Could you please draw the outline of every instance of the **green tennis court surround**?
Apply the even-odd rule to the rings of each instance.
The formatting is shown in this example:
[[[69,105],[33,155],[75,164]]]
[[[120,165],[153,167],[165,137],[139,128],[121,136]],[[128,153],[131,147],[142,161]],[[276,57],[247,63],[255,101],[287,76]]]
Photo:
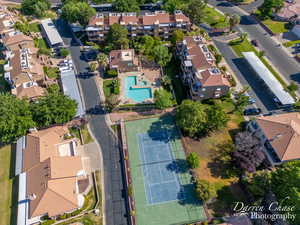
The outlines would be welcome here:
[[[191,176],[188,171],[183,148],[181,142],[179,133],[171,116],[164,116],[164,117],[139,120],[127,122],[125,123],[130,163],[130,169],[133,185],[133,196],[135,200],[137,225],[169,225],[190,223],[205,220],[206,218],[201,202],[194,198],[194,187],[191,181]]]

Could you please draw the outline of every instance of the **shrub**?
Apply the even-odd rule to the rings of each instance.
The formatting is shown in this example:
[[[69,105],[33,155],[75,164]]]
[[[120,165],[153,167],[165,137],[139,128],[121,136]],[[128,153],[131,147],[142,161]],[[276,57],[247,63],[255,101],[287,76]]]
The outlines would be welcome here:
[[[190,167],[190,168],[194,169],[199,167],[200,163],[199,156],[198,157],[197,153],[193,152],[189,154],[187,158],[187,162]]]
[[[65,48],[61,48],[60,51],[60,55],[65,58],[66,57],[70,54],[69,50]]]
[[[216,197],[216,191],[214,186],[207,181],[205,180],[197,180],[196,183],[195,189],[196,197],[201,200],[206,201],[207,201],[215,197]]]
[[[113,78],[118,76],[118,74],[117,70],[111,69],[113,70],[107,70],[106,73],[108,78]]]

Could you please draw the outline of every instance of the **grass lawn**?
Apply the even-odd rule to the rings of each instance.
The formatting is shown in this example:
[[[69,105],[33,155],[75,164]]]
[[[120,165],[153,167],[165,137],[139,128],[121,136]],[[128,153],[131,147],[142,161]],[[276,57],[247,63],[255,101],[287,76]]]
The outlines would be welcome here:
[[[82,128],[80,129],[83,141],[82,145],[83,144],[87,144],[90,143],[94,141],[89,132],[87,128],[87,126],[82,126],[84,127],[80,127]],[[69,129],[71,134],[77,138],[80,139],[80,137],[79,130],[75,128],[71,128]]]
[[[46,42],[43,38],[38,38],[40,39],[35,38],[34,41],[35,47],[39,48],[40,49],[49,49],[49,48]]]
[[[225,16],[217,11],[213,8],[206,6],[203,13],[204,14],[203,18],[203,22],[204,22],[211,25],[212,27],[217,28],[222,28],[229,27],[229,24],[227,20],[225,20]]]
[[[56,79],[59,77],[59,69],[56,67],[48,67],[44,66],[43,68],[44,72],[49,78]]]
[[[208,204],[209,211],[213,216],[228,215],[232,207],[232,203],[235,201],[244,201],[244,196],[240,189],[239,185],[237,185],[238,178],[233,167],[230,163],[225,163],[222,157],[226,145],[232,144],[232,138],[240,129],[240,125],[244,120],[241,114],[236,112],[232,113],[234,106],[231,100],[224,101],[216,100],[217,104],[220,104],[230,117],[230,121],[228,123],[227,128],[214,132],[209,135],[197,140],[186,137],[184,139],[185,146],[188,153],[195,152],[200,156],[200,167],[194,170],[194,171],[199,179],[203,179],[208,181],[214,185],[217,191],[217,198],[215,202]]]
[[[1,147],[0,150],[0,184],[1,188],[0,203],[0,224],[6,225],[10,224],[12,225],[16,224],[16,213],[16,209],[14,205],[14,201],[17,201],[17,191],[15,191],[15,187],[17,190],[16,181],[17,181],[14,177],[14,159],[15,155],[10,145],[6,145],[8,146]]]
[[[291,47],[295,45],[296,44],[300,43],[300,40],[297,40],[293,41],[289,41],[282,44],[286,47]]]
[[[36,33],[40,32],[40,27],[39,23],[35,22],[37,23],[30,23],[29,26],[29,31],[31,32],[35,32]]]
[[[182,101],[187,98],[187,92],[186,88],[182,83],[180,76],[176,77],[181,74],[180,66],[180,62],[177,58],[176,60],[174,57],[172,59],[164,69],[164,71],[169,78],[171,79],[173,88],[174,90],[177,104],[181,104]]]
[[[112,89],[112,81],[114,80],[104,80],[103,83],[103,88],[104,94],[106,98],[110,96],[111,95],[113,90]]]
[[[287,30],[286,25],[289,23],[285,22],[276,21],[269,19],[262,21],[274,34],[278,34],[283,33],[288,31],[288,28]]]
[[[239,39],[236,40],[232,41],[229,43],[231,47],[234,51],[239,57],[243,57],[242,52],[251,51],[255,52],[258,57],[258,52],[246,38],[242,43]],[[294,97],[295,97],[295,93],[288,90],[287,88],[288,84],[282,79],[280,75],[270,64],[264,57],[259,57],[260,59],[264,64],[270,71],[274,76],[289,93]]]

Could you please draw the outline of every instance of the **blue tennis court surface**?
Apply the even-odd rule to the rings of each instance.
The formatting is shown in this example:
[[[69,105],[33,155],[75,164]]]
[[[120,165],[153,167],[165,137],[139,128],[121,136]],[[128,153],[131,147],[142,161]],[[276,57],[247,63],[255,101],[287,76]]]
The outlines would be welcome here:
[[[184,196],[178,177],[176,173],[177,168],[176,163],[172,157],[171,148],[169,142],[169,137],[167,131],[162,131],[158,132],[144,133],[137,134],[140,152],[140,155],[144,177],[145,188],[146,192],[146,196],[148,204],[154,204],[171,201],[178,200],[182,200]]]

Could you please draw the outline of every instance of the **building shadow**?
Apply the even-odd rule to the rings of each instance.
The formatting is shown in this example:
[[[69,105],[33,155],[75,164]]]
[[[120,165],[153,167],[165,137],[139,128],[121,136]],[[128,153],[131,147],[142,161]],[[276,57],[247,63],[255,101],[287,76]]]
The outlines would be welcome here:
[[[240,19],[240,24],[243,25],[254,25],[259,23],[251,16],[249,16],[243,15],[245,16],[241,16]]]

